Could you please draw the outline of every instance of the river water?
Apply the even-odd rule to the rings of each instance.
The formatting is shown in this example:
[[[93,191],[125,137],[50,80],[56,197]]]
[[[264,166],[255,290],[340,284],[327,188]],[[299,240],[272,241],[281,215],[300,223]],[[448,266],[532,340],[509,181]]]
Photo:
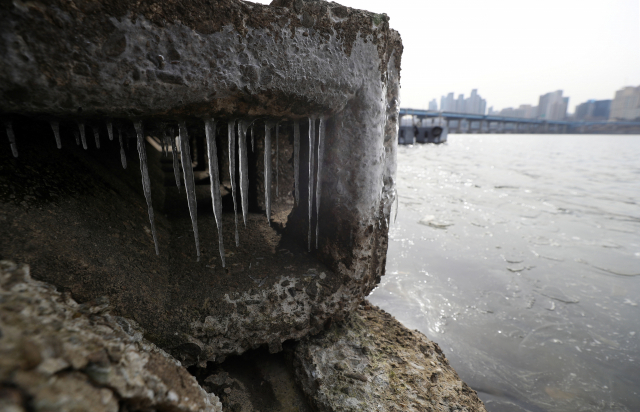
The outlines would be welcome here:
[[[399,146],[397,181],[399,198],[396,222],[391,225],[386,277],[368,299],[388,311],[411,329],[417,329],[439,343],[461,378],[477,391],[489,411],[640,411],[640,136],[576,135],[450,135],[447,145]]]

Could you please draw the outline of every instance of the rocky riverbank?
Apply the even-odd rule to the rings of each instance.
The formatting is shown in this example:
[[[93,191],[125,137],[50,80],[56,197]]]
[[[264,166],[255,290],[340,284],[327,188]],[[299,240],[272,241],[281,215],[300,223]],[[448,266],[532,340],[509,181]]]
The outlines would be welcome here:
[[[0,261],[0,408],[7,411],[65,411],[84,410],[112,412],[119,411],[217,411],[228,410],[236,412],[271,411],[485,411],[474,390],[461,381],[438,346],[419,332],[406,329],[389,314],[365,301],[344,321],[333,324],[315,336],[309,336],[298,342],[287,342],[281,354],[271,355],[266,348],[201,368],[193,366],[188,370],[177,360],[145,339],[139,325],[133,320],[113,315],[107,298],[79,304],[67,294],[60,294],[52,285],[31,279],[29,266]]]

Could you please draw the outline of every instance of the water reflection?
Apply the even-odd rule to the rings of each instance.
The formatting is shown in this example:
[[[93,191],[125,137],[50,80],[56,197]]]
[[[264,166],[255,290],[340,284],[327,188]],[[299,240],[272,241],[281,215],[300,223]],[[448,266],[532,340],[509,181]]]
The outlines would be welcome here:
[[[640,165],[640,136],[500,135],[455,135],[443,146],[424,145],[399,148],[398,163],[399,208],[397,222],[391,227],[387,274],[369,299],[387,310],[409,327],[419,329],[442,346],[459,374],[469,385],[478,390],[489,411],[584,411],[597,410],[640,411],[640,355],[638,337],[640,330]]]

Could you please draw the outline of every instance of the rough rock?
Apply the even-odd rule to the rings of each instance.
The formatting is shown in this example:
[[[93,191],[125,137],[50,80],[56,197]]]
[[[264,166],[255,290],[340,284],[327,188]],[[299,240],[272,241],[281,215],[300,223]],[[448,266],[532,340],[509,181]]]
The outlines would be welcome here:
[[[179,411],[206,412],[221,411],[222,407],[217,397],[204,391],[184,367],[169,355],[144,339],[141,331],[134,321],[110,315],[108,301],[104,299],[79,304],[69,297],[58,292],[51,285],[31,279],[28,265],[18,266],[12,262],[0,260],[0,409],[4,411],[94,411],[99,412],[136,411]]]
[[[0,5],[0,109],[3,120],[13,122],[19,158],[13,159],[7,142],[0,147],[0,219],[11,223],[0,227],[0,256],[31,263],[36,277],[72,294],[79,303],[108,295],[116,314],[138,320],[147,337],[188,365],[217,360],[263,345],[278,352],[283,342],[322,330],[325,323],[341,318],[378,284],[385,268],[389,211],[395,197],[394,185],[401,48],[400,35],[389,28],[388,17],[322,1],[282,0],[266,6],[236,0],[161,2],[57,0],[49,2],[11,2]],[[126,152],[129,168],[122,172],[117,140],[107,141],[105,121],[111,121],[133,140],[131,118],[141,119],[150,137],[161,136],[162,124],[175,127],[177,121],[185,119],[193,148],[194,166],[204,172],[204,115],[219,119],[217,139],[220,158],[225,156],[225,122],[231,118],[246,117],[285,121],[280,144],[292,146],[292,120],[301,120],[301,156],[300,203],[293,204],[291,184],[283,208],[274,208],[273,224],[268,226],[259,202],[261,152],[250,154],[250,215],[240,230],[240,247],[234,247],[233,207],[224,203],[223,230],[228,265],[223,270],[217,251],[217,235],[207,190],[197,191],[202,258],[195,261],[193,234],[184,196],[169,184],[159,153],[147,145],[160,254],[155,257],[134,143]],[[308,145],[308,116],[326,116],[326,148],[323,156],[318,249],[306,252],[309,223],[315,233],[316,214],[308,221]],[[73,144],[78,121],[99,129],[103,141],[99,151],[90,143],[86,152]],[[63,150],[56,149],[48,119],[59,119]],[[291,149],[287,158],[280,158],[280,167],[292,172]]]
[[[486,411],[476,392],[461,381],[438,345],[419,332],[409,330],[390,315],[365,301],[345,322],[333,324],[328,330],[314,337],[305,338],[295,348],[292,355],[295,372],[305,393],[317,410],[329,412],[346,411],[436,411],[440,412],[459,411]]]

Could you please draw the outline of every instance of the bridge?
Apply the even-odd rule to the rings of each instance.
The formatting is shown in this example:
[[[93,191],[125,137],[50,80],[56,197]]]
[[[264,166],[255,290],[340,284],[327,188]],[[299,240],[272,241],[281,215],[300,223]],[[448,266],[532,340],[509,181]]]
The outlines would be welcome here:
[[[441,111],[401,108],[399,113],[401,117],[410,116],[421,121],[430,120],[432,124],[447,125],[451,133],[552,133],[556,134],[563,133],[640,133],[640,121],[588,121],[554,120],[509,117],[493,115],[487,115]]]

